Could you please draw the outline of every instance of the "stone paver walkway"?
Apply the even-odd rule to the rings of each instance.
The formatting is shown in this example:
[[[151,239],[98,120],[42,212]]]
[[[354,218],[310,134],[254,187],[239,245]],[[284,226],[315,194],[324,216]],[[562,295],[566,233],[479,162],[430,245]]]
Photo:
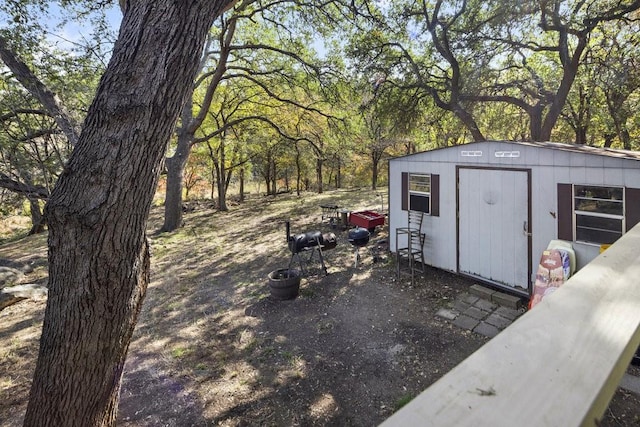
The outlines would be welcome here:
[[[470,288],[469,292],[465,292],[458,295],[454,302],[447,307],[439,310],[435,315],[451,322],[458,327],[492,338],[508,326],[520,316],[526,312],[526,301],[520,298],[494,291],[479,285],[475,285]],[[640,395],[640,378],[627,372],[623,377],[619,386],[628,391]]]
[[[525,312],[525,302],[520,298],[492,290],[479,285],[473,285],[468,292],[460,294],[450,306],[439,310],[436,315],[449,321],[461,328],[492,338],[508,326],[516,319]]]

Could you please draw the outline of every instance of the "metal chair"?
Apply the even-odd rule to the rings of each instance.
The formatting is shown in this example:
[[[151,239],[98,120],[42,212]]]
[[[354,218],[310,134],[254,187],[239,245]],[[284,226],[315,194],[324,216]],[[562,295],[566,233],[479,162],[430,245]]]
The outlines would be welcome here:
[[[338,215],[338,211],[339,205],[329,204],[331,205],[320,205],[322,212],[321,220],[322,224],[326,219],[330,225],[335,227],[339,218]]]
[[[408,266],[412,284],[413,284],[416,265],[416,261],[420,263],[421,272],[425,273],[424,265],[425,263],[423,250],[425,242],[426,236],[421,230],[424,213],[419,211],[415,211],[409,210],[407,227],[402,227],[396,228],[396,261],[397,275],[399,278],[401,271],[401,261],[406,258],[408,262]],[[405,241],[406,241],[406,246],[399,245]]]

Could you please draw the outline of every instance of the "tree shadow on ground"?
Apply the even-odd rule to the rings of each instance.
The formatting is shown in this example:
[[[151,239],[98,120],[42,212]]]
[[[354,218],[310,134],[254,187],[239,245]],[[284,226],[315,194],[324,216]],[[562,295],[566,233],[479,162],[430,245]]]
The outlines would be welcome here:
[[[354,209],[377,209],[377,196],[361,191],[344,192],[278,197],[263,204],[258,197],[223,214],[207,207],[185,214],[185,226],[176,232],[151,235],[152,278],[126,362],[118,420],[118,426],[293,425],[376,425],[482,345],[487,339],[457,328],[435,316],[438,309],[448,305],[459,293],[467,290],[472,281],[429,267],[412,285],[407,278],[396,278],[393,259],[388,256],[374,264],[370,248],[362,249],[362,263],[355,269],[353,249],[346,240],[347,231],[320,223],[320,203],[332,202]],[[5,322],[0,334],[0,369],[10,375],[1,375],[2,393],[12,397],[0,403],[0,418],[8,425],[21,425],[38,344],[34,324],[41,324],[44,304],[20,303],[10,309],[13,323]],[[317,229],[336,232],[339,246],[324,255],[330,275],[316,274],[303,279],[298,299],[277,302],[270,297],[266,274],[289,264],[290,257],[285,240],[284,220],[291,220],[292,234]],[[46,261],[46,248],[37,249],[29,241],[23,254],[0,256],[21,261],[37,250]],[[148,229],[159,229],[162,208],[155,208]],[[371,240],[386,237],[383,230]]]

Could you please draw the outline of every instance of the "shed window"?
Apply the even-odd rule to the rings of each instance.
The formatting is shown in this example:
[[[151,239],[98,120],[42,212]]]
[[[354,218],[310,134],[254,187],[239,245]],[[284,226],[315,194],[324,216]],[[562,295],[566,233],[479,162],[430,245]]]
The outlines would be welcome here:
[[[420,211],[429,214],[431,211],[431,175],[419,174],[409,174],[409,210]]]
[[[611,244],[621,237],[624,231],[625,210],[624,203],[624,189],[619,187],[607,187],[574,185],[573,192],[575,223],[575,240],[584,242],[600,244]]]

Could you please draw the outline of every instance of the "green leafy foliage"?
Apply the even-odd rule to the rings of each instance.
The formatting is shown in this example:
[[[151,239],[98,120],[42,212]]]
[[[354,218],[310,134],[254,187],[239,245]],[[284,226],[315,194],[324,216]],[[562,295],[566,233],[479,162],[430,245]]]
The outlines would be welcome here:
[[[385,158],[477,139],[536,139],[548,134],[550,139],[634,149],[639,124],[635,114],[639,97],[637,23],[632,2],[585,1],[515,2],[500,0],[354,2],[337,0],[318,6],[294,0],[282,2],[241,2],[215,24],[190,103],[191,114],[182,116],[177,129],[196,126],[191,141],[195,158],[187,164],[186,191],[219,198],[246,178],[264,180],[267,192],[315,189],[322,192],[323,186],[374,185],[385,176]],[[0,4],[0,35],[81,123],[108,57],[117,29],[112,16],[119,17],[115,2],[12,0]],[[1,73],[0,172],[18,181],[51,189],[71,149],[56,125],[35,99],[5,69]],[[73,24],[80,30],[73,38],[64,32]],[[194,121],[202,111],[202,122]]]

